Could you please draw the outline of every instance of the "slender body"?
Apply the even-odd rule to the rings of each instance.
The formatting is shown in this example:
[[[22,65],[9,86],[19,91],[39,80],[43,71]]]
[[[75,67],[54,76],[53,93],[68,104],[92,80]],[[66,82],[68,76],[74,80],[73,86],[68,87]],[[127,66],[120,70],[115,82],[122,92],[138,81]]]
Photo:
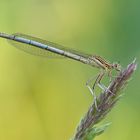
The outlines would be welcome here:
[[[106,60],[99,56],[93,55],[86,55],[82,53],[78,52],[75,52],[60,46],[60,45],[55,44],[46,41],[45,43],[40,39],[39,38],[39,42],[37,38],[28,36],[29,35],[20,34],[18,33],[10,35],[9,34],[1,33],[0,32],[0,37],[8,39],[13,41],[22,43],[26,45],[30,45],[38,48],[43,50],[44,51],[48,51],[59,55],[73,59],[81,62],[92,66],[95,67],[102,69],[106,71],[111,71],[113,69],[119,70],[119,68],[118,64],[112,64],[106,61]],[[28,52],[29,47],[27,47],[24,50]],[[19,48],[20,45],[16,47]],[[22,49],[21,46],[20,49]],[[32,53],[31,50],[30,53]],[[14,43],[13,45],[15,46]],[[57,47],[58,45],[59,47]]]

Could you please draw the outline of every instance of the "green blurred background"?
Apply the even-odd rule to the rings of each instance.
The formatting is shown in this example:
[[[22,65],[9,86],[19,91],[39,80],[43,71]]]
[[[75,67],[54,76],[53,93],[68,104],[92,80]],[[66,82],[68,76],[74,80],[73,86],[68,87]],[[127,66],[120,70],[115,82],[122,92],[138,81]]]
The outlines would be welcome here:
[[[93,99],[85,85],[88,78],[97,74],[98,70],[86,65],[71,60],[47,59],[27,54],[14,48],[3,39],[0,39],[0,140],[67,140],[72,136],[81,117],[86,111]],[[74,48],[88,53],[100,55],[112,62],[116,61],[120,61],[121,65],[124,67],[136,57],[138,63],[140,60],[140,0],[105,0],[52,0],[0,0],[0,32],[12,33],[19,32],[31,35],[52,41],[61,44],[70,48]],[[125,140],[140,139],[140,88],[139,84],[140,76],[139,66],[129,85],[125,90],[125,95],[122,99],[109,115],[106,121],[112,121],[111,125],[104,134],[96,138],[98,140]]]

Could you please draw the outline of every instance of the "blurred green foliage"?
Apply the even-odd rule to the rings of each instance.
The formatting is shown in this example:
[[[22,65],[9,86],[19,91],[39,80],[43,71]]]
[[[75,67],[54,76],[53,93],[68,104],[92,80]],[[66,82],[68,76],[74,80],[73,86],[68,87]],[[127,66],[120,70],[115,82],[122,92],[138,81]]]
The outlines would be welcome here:
[[[75,128],[81,117],[86,111],[93,98],[91,96],[85,85],[86,80],[93,75],[97,74],[98,70],[77,62],[69,60],[47,59],[27,54],[16,49],[11,46],[4,40],[0,39],[0,95],[0,140],[67,140],[73,135]],[[26,0],[22,1],[16,0],[0,0],[0,32],[12,33],[19,32],[31,35],[52,41],[68,47],[83,51],[88,53],[101,55],[112,62],[116,61],[120,61],[121,65],[125,67],[130,62],[136,57],[138,62],[140,61],[140,7],[139,9],[140,1],[138,0],[131,1],[129,0],[106,0],[108,1],[100,0],[36,0]],[[123,140],[140,139],[140,128],[139,124],[140,112],[139,108],[140,104],[139,99],[140,97],[139,90],[140,69],[138,68],[134,76],[125,92],[126,94],[118,106],[113,111],[107,118],[113,122],[111,126],[104,135],[97,137],[97,140],[106,140],[110,139],[117,140]]]

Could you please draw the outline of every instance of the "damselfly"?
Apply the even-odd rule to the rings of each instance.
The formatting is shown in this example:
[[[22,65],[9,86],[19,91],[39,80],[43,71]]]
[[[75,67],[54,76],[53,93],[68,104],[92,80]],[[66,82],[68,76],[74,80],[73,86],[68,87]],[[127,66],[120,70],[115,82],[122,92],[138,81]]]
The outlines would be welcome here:
[[[98,85],[101,89],[106,90],[106,87],[102,84],[100,82],[103,77],[106,73],[111,77],[112,77],[112,75],[111,73],[114,68],[116,71],[120,71],[121,70],[121,66],[117,63],[113,63],[113,64],[107,61],[101,57],[96,55],[90,55],[76,51],[72,50],[73,49],[68,49],[60,45],[47,41],[37,38],[23,34],[19,33],[11,34],[11,35],[3,33],[0,33],[0,37],[8,39],[11,44],[16,47],[27,52],[32,54],[44,56],[48,56],[47,52],[50,52],[58,55],[61,56],[76,60],[89,65],[93,67],[99,68],[101,70],[95,81],[95,82],[92,88],[89,85],[90,79],[87,83],[87,86],[94,97],[95,105],[96,103],[96,96],[94,92],[94,89],[95,85]]]

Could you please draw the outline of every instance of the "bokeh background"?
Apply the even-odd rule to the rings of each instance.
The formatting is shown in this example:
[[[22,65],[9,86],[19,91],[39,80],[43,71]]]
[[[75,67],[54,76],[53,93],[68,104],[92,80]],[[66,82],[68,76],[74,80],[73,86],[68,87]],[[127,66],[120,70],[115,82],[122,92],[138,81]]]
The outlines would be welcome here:
[[[67,140],[73,136],[76,127],[80,119],[86,111],[93,99],[85,85],[88,78],[97,74],[98,70],[86,65],[67,59],[50,59],[34,56],[21,51],[8,44],[6,40],[0,38],[0,140]],[[0,0],[0,32],[12,33],[19,32],[31,35],[52,41],[63,45],[69,48],[74,48],[87,53],[100,55],[112,62],[116,61],[120,61],[121,65],[124,67],[136,57],[139,64],[140,58],[140,1],[138,0],[81,0],[10,0]],[[104,134],[96,138],[98,140],[106,140],[110,139],[117,140],[125,140],[140,139],[140,88],[139,84],[140,78],[140,68],[138,67],[128,86],[124,91],[125,95],[122,99],[107,117],[106,122],[113,122]]]

